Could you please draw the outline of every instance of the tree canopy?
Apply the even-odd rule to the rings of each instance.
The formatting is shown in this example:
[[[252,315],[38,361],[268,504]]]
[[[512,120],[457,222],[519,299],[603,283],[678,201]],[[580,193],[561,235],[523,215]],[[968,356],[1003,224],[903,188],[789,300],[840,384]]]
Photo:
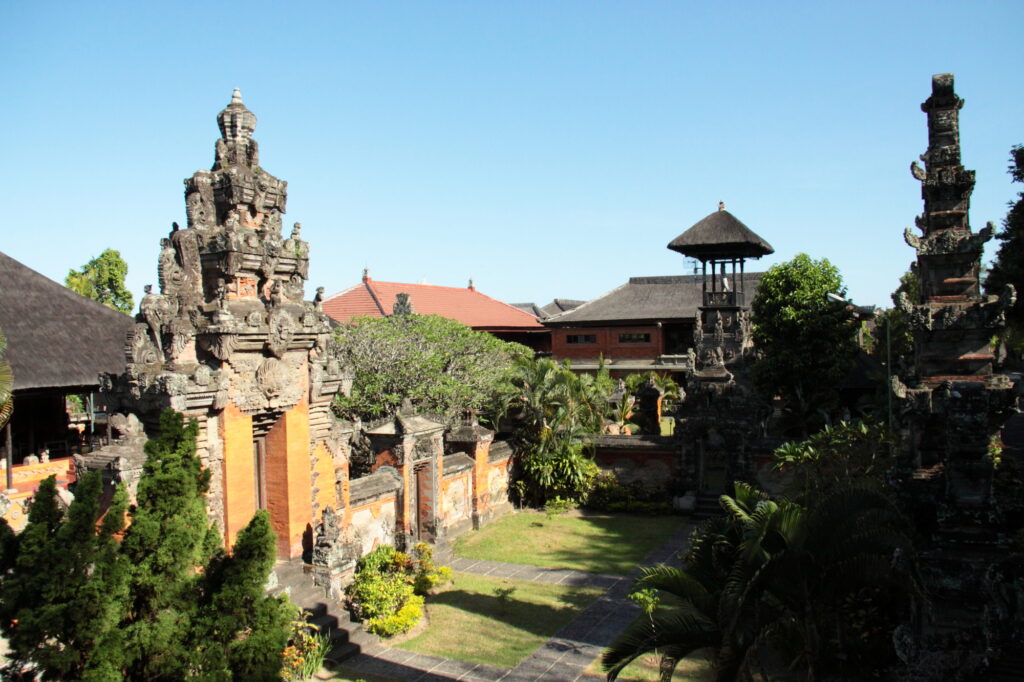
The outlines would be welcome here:
[[[123,313],[130,314],[133,308],[133,298],[131,292],[126,288],[124,283],[128,270],[127,264],[121,257],[119,251],[112,249],[107,249],[87,263],[79,270],[71,269],[66,277],[65,285],[80,295],[95,300]]]
[[[790,261],[773,266],[762,276],[752,307],[754,328],[753,337],[760,356],[752,369],[752,376],[759,389],[770,395],[780,395],[796,421],[797,428],[806,434],[808,422],[816,411],[835,407],[838,395],[836,387],[852,368],[857,349],[855,337],[858,327],[852,311],[847,306],[828,300],[827,294],[847,295],[839,270],[826,259],[815,260],[804,254],[799,254]]]
[[[532,355],[526,346],[502,341],[485,332],[478,332],[457,321],[435,315],[409,314],[382,318],[360,317],[338,329],[336,335],[342,357],[355,374],[350,396],[339,396],[336,406],[340,415],[349,418],[375,419],[395,412],[406,396],[420,409],[453,418],[466,409],[480,410],[491,404],[503,379],[509,375],[515,358]]]
[[[989,293],[999,294],[1007,284],[1011,284],[1017,289],[1017,302],[1009,314],[1008,321],[1011,334],[1010,344],[1018,354],[1024,349],[1024,191],[1018,193],[1017,202],[1011,202],[1009,211],[1003,221],[1003,228],[995,236],[1001,243],[984,283],[985,290]],[[1014,182],[1024,183],[1024,146],[1018,145],[1011,148],[1009,172]]]

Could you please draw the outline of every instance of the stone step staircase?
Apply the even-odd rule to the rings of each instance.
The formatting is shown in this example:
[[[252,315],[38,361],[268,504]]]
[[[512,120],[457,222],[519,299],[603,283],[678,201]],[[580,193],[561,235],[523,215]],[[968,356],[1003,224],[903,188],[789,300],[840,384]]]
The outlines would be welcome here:
[[[692,516],[696,520],[702,520],[720,516],[724,513],[719,502],[719,494],[712,494],[702,493],[697,496],[696,504]]]
[[[987,672],[988,676],[987,679],[991,682],[1018,682],[1024,679],[1024,651],[1006,649],[1002,653],[994,662]]]
[[[278,561],[274,569],[277,584],[269,590],[271,594],[287,594],[294,604],[303,609],[307,614],[307,620],[318,627],[320,633],[328,636],[332,645],[326,658],[335,663],[339,663],[361,652],[366,645],[376,640],[375,636],[365,632],[360,624],[352,621],[347,610],[338,602],[328,597],[325,589],[314,584],[310,566],[297,559],[286,561]]]

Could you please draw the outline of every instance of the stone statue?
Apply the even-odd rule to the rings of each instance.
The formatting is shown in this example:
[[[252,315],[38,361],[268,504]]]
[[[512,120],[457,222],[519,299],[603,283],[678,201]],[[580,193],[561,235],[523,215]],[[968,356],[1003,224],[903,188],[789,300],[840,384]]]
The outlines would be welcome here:
[[[413,308],[409,293],[398,293],[393,308],[393,316],[400,316],[409,315],[413,314]]]
[[[317,312],[322,312],[323,310],[324,291],[326,290],[321,286],[317,287],[315,296],[313,300],[314,308]]]
[[[295,222],[290,236],[291,239],[296,240],[300,239],[301,229],[302,226],[300,222]]]

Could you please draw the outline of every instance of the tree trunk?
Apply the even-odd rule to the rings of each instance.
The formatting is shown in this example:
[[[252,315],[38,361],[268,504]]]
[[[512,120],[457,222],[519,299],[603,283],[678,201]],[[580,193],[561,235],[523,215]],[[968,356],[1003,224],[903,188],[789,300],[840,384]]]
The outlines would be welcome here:
[[[659,666],[659,678],[660,682],[671,682],[673,674],[678,662],[678,659],[667,656],[662,656]]]

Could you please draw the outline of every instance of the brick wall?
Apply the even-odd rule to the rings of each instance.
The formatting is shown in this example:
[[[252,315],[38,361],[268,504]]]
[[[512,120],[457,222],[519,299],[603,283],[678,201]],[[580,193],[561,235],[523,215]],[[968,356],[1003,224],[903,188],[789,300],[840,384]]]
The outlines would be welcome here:
[[[653,324],[644,326],[600,327],[569,327],[552,329],[551,345],[553,358],[584,359],[595,359],[600,355],[610,359],[630,359],[655,358],[662,354],[663,342],[662,329]],[[620,334],[650,334],[649,343],[635,342],[620,342]],[[570,343],[566,340],[571,336],[595,336],[595,343]]]

